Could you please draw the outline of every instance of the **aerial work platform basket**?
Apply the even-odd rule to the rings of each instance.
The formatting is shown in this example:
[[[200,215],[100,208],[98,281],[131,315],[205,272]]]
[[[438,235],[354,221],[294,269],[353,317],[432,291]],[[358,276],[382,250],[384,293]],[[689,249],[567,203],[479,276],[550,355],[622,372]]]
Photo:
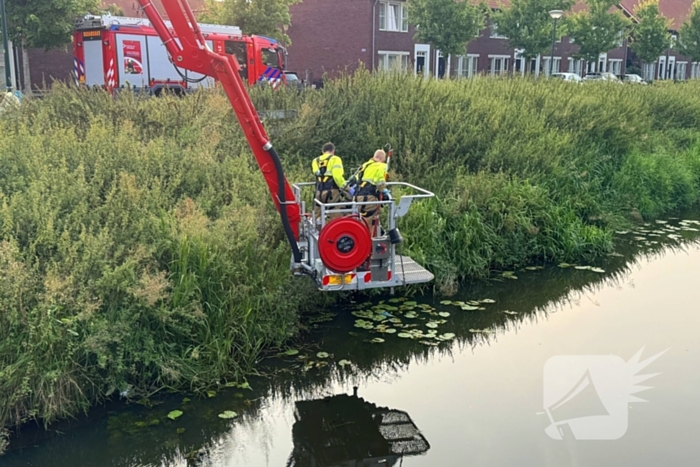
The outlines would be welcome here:
[[[433,193],[408,183],[392,182],[386,184],[387,188],[397,188],[408,193],[398,198],[364,202],[345,200],[335,203],[323,203],[314,199],[311,204],[315,209],[308,210],[304,195],[313,194],[315,182],[292,184],[296,204],[300,205],[301,217],[298,245],[302,255],[301,265],[292,261],[292,270],[295,275],[310,275],[321,291],[344,291],[377,288],[388,288],[430,282],[435,276],[408,256],[397,254],[396,247],[402,240],[397,228],[397,220],[406,215],[414,201],[434,197]],[[386,225],[374,224],[362,217],[361,212],[368,207],[381,208],[382,213],[379,218],[385,219]]]

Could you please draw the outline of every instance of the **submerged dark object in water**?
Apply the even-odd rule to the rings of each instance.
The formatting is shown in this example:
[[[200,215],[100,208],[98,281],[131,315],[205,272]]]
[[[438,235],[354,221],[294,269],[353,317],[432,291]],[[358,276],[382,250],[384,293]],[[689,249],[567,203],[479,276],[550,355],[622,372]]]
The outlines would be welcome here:
[[[293,434],[294,448],[286,467],[328,467],[354,465],[372,465],[393,466],[400,457],[422,454],[430,449],[430,445],[406,412],[377,406],[357,396],[357,387],[352,395],[342,394],[315,400],[295,402],[295,423],[292,428]]]

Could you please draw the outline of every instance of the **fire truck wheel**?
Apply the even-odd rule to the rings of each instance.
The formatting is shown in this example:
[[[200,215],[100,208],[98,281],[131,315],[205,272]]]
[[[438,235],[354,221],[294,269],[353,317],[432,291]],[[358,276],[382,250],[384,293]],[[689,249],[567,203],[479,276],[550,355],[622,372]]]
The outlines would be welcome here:
[[[371,254],[372,241],[370,233],[365,223],[355,216],[332,219],[322,230],[319,236],[318,246],[321,259],[327,268],[338,273],[347,273],[362,265]]]

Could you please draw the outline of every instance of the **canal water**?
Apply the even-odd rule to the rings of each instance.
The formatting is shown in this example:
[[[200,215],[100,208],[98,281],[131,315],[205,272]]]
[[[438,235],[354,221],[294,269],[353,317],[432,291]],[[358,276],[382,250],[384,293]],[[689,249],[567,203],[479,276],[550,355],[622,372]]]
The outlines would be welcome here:
[[[700,464],[700,248],[700,222],[691,218],[650,224],[616,235],[616,253],[595,264],[549,266],[542,269],[514,271],[465,288],[447,303],[438,299],[377,297],[369,304],[348,304],[334,316],[320,317],[307,344],[284,350],[289,354],[264,360],[261,377],[249,378],[250,388],[225,388],[201,398],[172,395],[159,403],[117,404],[93,411],[87,418],[57,424],[48,431],[28,429],[14,437],[10,452],[0,459],[1,466],[282,466],[604,466],[695,466]]]

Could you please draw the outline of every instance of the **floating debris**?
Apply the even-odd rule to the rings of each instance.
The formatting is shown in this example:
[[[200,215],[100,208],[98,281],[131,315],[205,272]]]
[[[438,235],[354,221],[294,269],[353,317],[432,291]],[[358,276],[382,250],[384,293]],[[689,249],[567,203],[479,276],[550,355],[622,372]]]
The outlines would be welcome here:
[[[218,414],[219,419],[220,418],[225,419],[230,419],[235,418],[239,415],[237,413],[233,411],[228,410]]]

